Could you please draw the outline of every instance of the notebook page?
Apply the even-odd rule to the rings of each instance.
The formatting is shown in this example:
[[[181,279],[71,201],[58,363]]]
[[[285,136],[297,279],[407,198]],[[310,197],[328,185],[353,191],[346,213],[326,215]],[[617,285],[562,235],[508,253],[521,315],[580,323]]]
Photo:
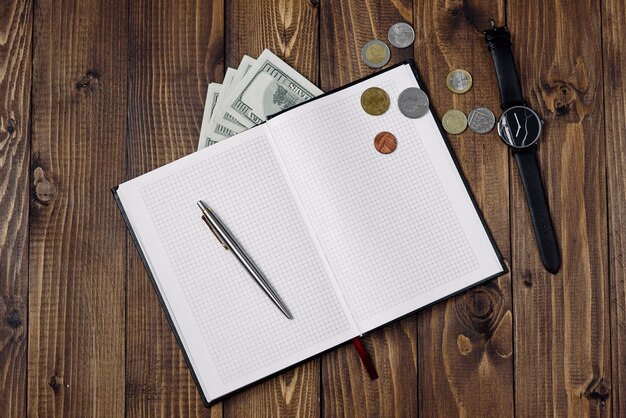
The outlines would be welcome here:
[[[417,119],[406,118],[399,111],[396,98],[406,87],[419,87],[409,65],[403,65],[340,91],[313,101],[268,121],[274,144],[280,154],[348,304],[362,332],[367,331],[501,272],[503,268],[466,190],[431,113]],[[364,112],[360,104],[361,92],[372,86],[382,87],[392,99],[390,109],[381,116],[372,116]],[[398,139],[397,149],[389,155],[378,154],[373,144],[375,135],[381,131],[391,131]]]
[[[152,271],[206,394],[212,399],[232,391],[350,339],[358,332],[338,291],[328,277],[329,271],[305,223],[266,137],[267,132],[262,125],[121,185],[118,193],[149,262]],[[287,320],[228,250],[224,250],[201,219],[196,202],[201,199],[210,206],[266,276],[295,317]]]

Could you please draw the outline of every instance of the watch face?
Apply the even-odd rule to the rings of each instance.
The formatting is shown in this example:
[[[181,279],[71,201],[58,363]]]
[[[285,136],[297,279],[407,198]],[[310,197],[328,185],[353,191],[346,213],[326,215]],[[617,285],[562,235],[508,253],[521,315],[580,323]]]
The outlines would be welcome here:
[[[543,123],[535,111],[526,106],[515,106],[505,110],[501,116],[498,125],[498,132],[503,141],[511,147],[520,149],[527,148],[533,145],[537,142],[542,129]]]

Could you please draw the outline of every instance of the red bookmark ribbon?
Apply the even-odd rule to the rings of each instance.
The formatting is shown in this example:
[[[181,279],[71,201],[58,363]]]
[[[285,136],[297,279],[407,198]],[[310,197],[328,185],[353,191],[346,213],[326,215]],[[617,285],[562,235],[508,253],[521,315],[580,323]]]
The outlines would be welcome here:
[[[360,337],[355,337],[352,341],[355,348],[360,358],[362,363],[366,370],[371,380],[375,380],[379,377],[372,359],[362,345]]]

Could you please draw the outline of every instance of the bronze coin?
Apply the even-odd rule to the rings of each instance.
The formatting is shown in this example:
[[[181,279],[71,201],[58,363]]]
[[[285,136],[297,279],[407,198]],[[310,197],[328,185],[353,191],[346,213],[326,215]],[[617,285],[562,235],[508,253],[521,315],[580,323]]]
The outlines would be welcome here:
[[[375,136],[374,145],[377,151],[383,154],[389,154],[393,152],[397,147],[397,139],[393,134],[389,132],[384,131],[379,133]]]
[[[364,110],[369,114],[375,116],[381,115],[387,111],[390,105],[390,99],[387,93],[383,89],[376,87],[371,87],[364,91],[361,97],[361,104]]]

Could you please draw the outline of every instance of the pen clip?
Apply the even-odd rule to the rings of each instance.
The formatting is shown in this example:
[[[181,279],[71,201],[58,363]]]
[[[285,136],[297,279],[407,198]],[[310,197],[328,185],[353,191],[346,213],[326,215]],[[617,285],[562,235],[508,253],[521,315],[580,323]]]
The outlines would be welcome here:
[[[229,250],[229,248],[227,244],[222,240],[213,227],[207,218],[203,213],[202,218],[202,219],[207,225],[211,231],[220,243],[224,248],[224,249]]]

